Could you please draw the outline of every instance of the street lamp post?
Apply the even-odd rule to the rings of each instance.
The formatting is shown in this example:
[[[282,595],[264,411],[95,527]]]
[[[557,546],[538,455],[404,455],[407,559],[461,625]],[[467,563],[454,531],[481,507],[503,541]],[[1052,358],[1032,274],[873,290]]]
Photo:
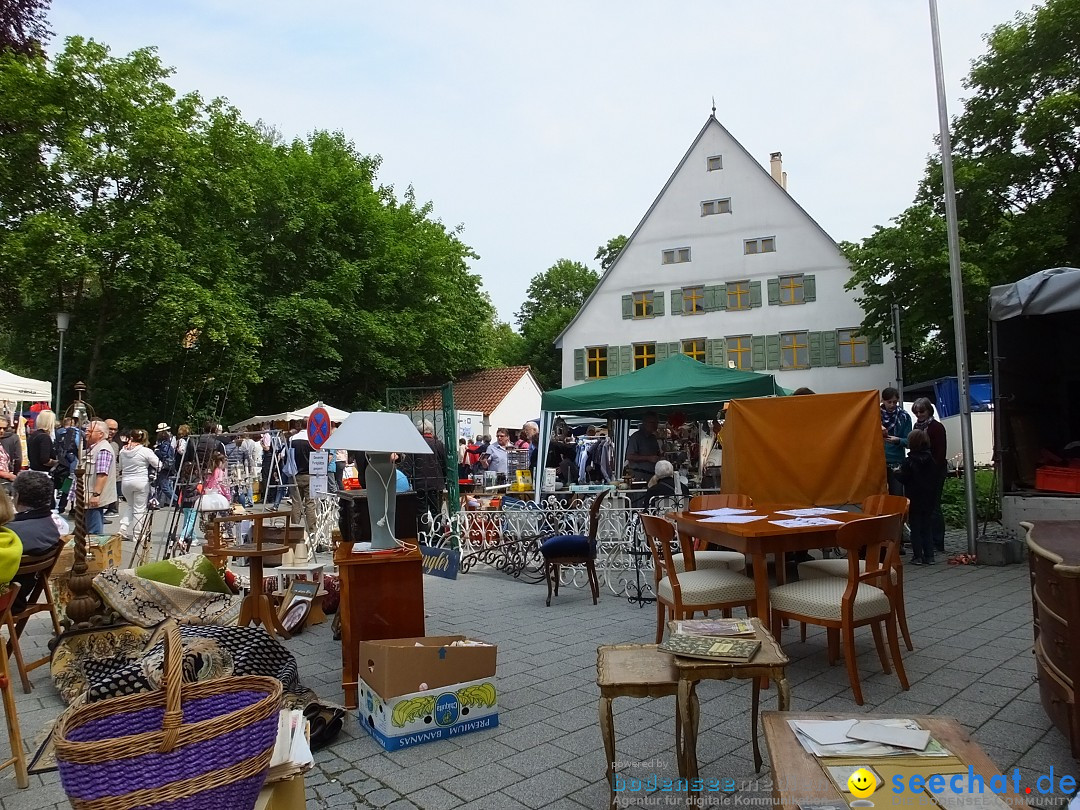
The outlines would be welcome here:
[[[70,314],[65,312],[58,312],[56,315],[56,324],[59,334],[59,348],[58,361],[57,382],[55,396],[55,401],[53,409],[54,413],[60,413],[60,395],[62,380],[62,372],[64,341],[64,336],[69,326],[70,320]]]

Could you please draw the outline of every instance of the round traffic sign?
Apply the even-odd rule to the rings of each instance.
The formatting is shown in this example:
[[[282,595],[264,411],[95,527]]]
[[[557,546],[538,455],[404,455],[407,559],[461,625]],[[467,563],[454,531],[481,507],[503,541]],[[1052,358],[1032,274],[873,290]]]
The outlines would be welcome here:
[[[313,448],[319,450],[329,437],[331,428],[329,415],[326,409],[320,406],[313,410],[308,418],[307,433],[308,440]]]

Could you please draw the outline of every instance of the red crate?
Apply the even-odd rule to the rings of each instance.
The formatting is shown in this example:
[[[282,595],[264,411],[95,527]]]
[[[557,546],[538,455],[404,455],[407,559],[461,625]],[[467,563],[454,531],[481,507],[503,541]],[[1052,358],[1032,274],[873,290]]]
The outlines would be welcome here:
[[[1039,467],[1036,471],[1036,489],[1042,490],[1080,494],[1080,469],[1075,469],[1064,467],[1047,467]]]

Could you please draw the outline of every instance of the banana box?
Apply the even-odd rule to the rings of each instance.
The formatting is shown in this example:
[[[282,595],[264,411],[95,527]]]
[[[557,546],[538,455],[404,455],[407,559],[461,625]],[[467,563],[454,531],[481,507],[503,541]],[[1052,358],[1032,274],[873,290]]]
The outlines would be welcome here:
[[[494,677],[454,684],[384,699],[364,679],[359,683],[360,724],[385,750],[391,751],[457,736],[498,726],[497,694]]]

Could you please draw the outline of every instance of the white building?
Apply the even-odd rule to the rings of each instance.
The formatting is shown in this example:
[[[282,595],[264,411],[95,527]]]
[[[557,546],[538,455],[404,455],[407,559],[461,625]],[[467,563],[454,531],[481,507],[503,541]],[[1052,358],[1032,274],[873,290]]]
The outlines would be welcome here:
[[[710,364],[774,373],[780,385],[792,389],[807,386],[817,393],[876,389],[895,384],[895,363],[892,349],[858,334],[864,312],[844,286],[851,276],[848,264],[834,241],[788,193],[779,153],[772,154],[770,175],[715,118],[711,115],[617,258],[555,344],[563,350],[562,382],[565,387],[589,379],[628,373],[679,351]]]

